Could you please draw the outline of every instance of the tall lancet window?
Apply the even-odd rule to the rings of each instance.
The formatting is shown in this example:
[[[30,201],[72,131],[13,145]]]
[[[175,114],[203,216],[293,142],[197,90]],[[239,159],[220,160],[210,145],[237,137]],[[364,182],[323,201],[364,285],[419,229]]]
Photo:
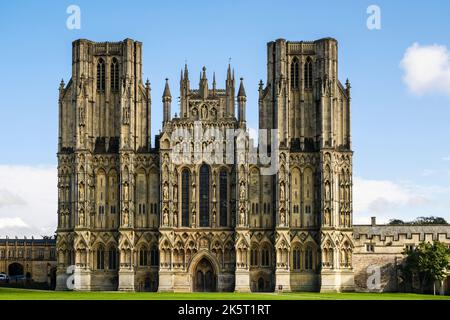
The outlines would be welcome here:
[[[305,89],[312,89],[313,83],[313,78],[312,61],[310,57],[309,56],[306,60],[304,67],[304,83]]]
[[[105,64],[103,59],[101,57],[98,61],[97,66],[97,90],[100,91],[104,91],[105,89]]]
[[[220,226],[224,226],[223,227],[227,226],[227,222],[228,196],[228,188],[227,177],[227,173],[226,169],[222,169],[219,176],[220,207]]]
[[[190,178],[190,174],[188,169],[184,169],[182,172],[182,199],[181,203],[182,207],[181,209],[182,217],[182,226],[184,227],[188,227],[189,225],[189,196]]]
[[[291,88],[296,89],[298,89],[299,85],[299,62],[297,58],[298,57],[294,57],[291,64]]]
[[[111,64],[111,90],[117,92],[119,89],[119,64],[116,58],[113,58]]]
[[[209,167],[204,163],[200,168],[200,188],[199,193],[200,199],[199,197],[200,213],[200,227],[209,227],[209,202],[210,198],[209,194],[210,176]]]

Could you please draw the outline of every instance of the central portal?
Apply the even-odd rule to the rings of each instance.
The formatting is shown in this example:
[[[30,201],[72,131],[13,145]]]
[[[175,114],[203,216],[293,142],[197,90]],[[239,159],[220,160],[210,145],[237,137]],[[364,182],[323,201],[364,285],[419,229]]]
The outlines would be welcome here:
[[[208,259],[204,258],[197,263],[194,273],[194,292],[216,292],[216,276],[214,272],[214,268]]]

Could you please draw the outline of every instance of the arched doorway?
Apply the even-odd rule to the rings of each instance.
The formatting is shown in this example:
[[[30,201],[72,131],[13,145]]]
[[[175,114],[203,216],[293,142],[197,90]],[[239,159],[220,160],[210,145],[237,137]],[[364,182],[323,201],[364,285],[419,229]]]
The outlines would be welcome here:
[[[258,292],[263,292],[265,288],[264,287],[264,281],[263,277],[260,277],[258,280]]]
[[[209,260],[205,258],[199,261],[194,271],[194,292],[216,292],[216,277],[213,266]]]
[[[8,275],[11,277],[17,276],[21,276],[24,274],[24,270],[23,266],[19,263],[13,263],[9,265],[8,270]]]

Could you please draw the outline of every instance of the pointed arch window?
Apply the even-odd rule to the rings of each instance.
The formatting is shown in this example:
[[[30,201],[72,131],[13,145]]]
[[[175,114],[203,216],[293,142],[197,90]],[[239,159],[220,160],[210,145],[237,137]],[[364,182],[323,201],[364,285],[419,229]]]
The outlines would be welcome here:
[[[182,226],[184,227],[188,227],[189,225],[189,196],[190,178],[190,174],[188,169],[184,169],[182,172],[182,200],[181,202],[182,206],[181,210],[182,214]]]
[[[312,61],[310,57],[308,57],[304,65],[304,85],[305,89],[312,89],[313,82],[313,78]]]
[[[298,57],[294,57],[291,64],[291,88],[294,89],[298,89],[299,87],[299,62],[297,58]]]
[[[295,247],[293,251],[293,269],[296,270],[300,270],[301,268],[301,251],[299,247]]]
[[[210,171],[208,165],[204,164],[200,168],[200,196],[199,200],[200,208],[200,227],[209,227],[209,203],[210,197],[209,193],[210,179]]]
[[[103,247],[99,247],[97,250],[96,255],[97,253],[96,262],[96,269],[99,270],[104,270],[104,251]]]
[[[108,252],[109,257],[108,262],[109,270],[116,270],[117,268],[117,250],[113,247],[109,249],[109,254]]]
[[[97,90],[103,92],[105,89],[105,63],[103,59],[101,57],[98,61],[97,66]]]
[[[222,169],[219,176],[220,207],[220,226],[224,227],[227,226],[228,195],[228,182],[227,171],[224,169]]]
[[[117,59],[115,58],[113,58],[111,64],[111,90],[115,92],[117,92],[119,89],[119,64]]]

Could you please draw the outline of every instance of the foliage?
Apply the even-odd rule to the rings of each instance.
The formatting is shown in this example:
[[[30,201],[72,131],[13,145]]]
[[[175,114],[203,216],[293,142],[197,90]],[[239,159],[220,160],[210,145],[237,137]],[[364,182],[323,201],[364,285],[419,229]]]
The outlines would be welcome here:
[[[434,241],[433,243],[427,242],[423,242],[415,248],[404,251],[405,256],[406,254],[404,272],[411,279],[414,274],[418,275],[420,280],[420,284],[423,292],[423,286],[430,281],[432,281],[434,287],[435,282],[445,279],[446,275],[446,269],[450,267],[449,261],[450,255],[450,249],[442,243],[438,241]]]
[[[412,221],[405,221],[398,219],[391,219],[388,224],[391,225],[444,225],[448,224],[446,220],[445,219],[441,217],[437,217],[433,216],[427,217],[421,216],[423,217],[419,217]]]

